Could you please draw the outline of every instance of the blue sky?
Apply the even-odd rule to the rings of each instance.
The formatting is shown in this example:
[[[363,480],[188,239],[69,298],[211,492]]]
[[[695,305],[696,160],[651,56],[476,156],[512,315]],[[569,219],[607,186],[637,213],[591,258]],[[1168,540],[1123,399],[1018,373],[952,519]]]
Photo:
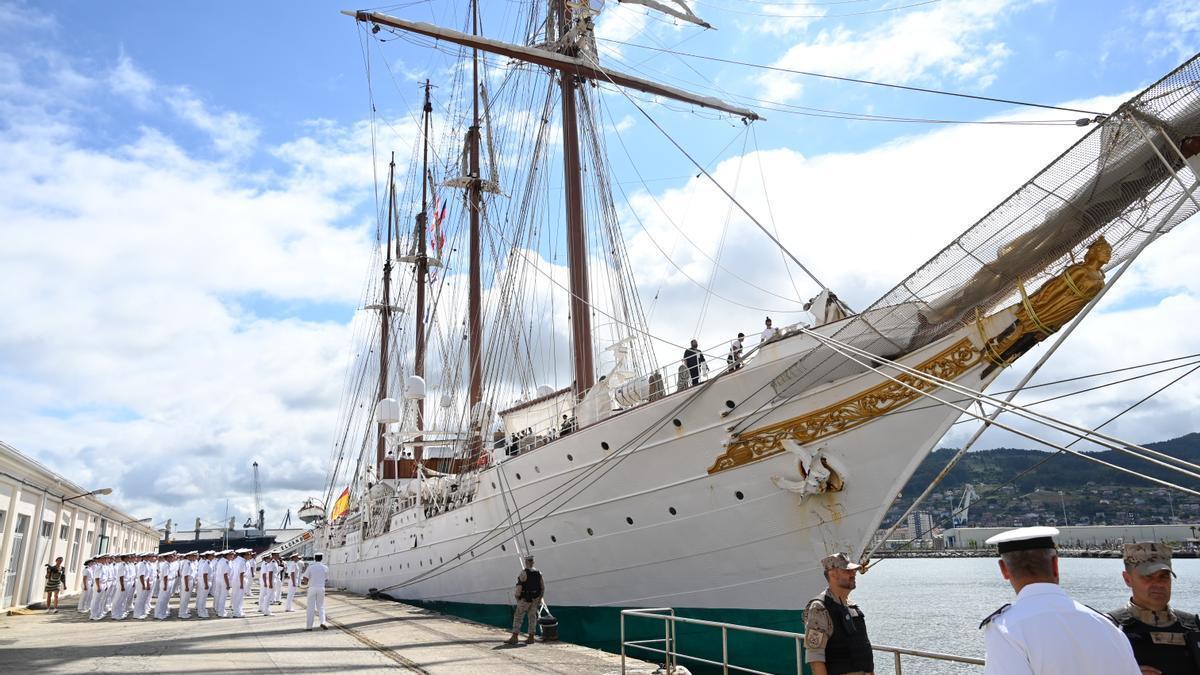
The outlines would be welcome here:
[[[275,517],[322,491],[375,227],[368,94],[387,123],[377,129],[378,148],[407,158],[420,79],[449,80],[453,57],[400,40],[366,42],[374,76],[368,89],[361,30],[332,3],[0,2],[0,185],[0,264],[10,281],[0,293],[0,309],[15,320],[0,328],[0,437],[81,483],[112,484],[116,501],[140,516],[218,519],[227,496],[248,513],[249,462],[259,459]],[[924,4],[879,0],[839,4],[697,0],[691,6],[718,30],[701,31],[610,0],[597,20],[602,60],[613,67],[738,100],[880,115],[959,120],[1072,120],[1078,115],[804,78],[621,46],[629,42],[751,63],[1105,111],[1200,50],[1200,10],[1181,0],[1110,2],[1035,0],[945,0]],[[788,246],[857,308],[867,304],[1080,136],[1077,127],[944,125],[845,121],[771,111],[749,133],[739,122],[678,106],[648,106],[650,113],[723,180],[762,171],[771,199],[744,185],[738,195],[777,226]],[[631,199],[621,207],[646,302],[657,294],[652,330],[676,342],[722,343],[730,325],[758,326],[763,312],[746,306],[794,307],[711,272],[727,206],[694,180],[695,170],[622,96],[602,94],[603,120],[633,152],[644,186],[619,145],[609,141],[610,166]],[[1177,318],[1200,309],[1200,289],[1189,271],[1200,264],[1200,241],[1190,227],[1171,235],[1178,243],[1149,253],[1047,377],[1200,350],[1200,340],[1175,329]],[[751,228],[737,222],[724,262],[760,285],[798,298],[778,257]],[[1193,385],[1116,430],[1142,442],[1197,429],[1198,390]],[[465,3],[440,0],[390,5],[397,16],[462,28]],[[1138,390],[1065,403],[1051,412],[1083,422],[1096,421],[1146,392]],[[512,2],[483,2],[484,34],[509,38]],[[682,271],[741,301],[697,320],[701,292]],[[685,224],[694,244],[683,244],[667,217]],[[668,268],[647,238],[674,252]]]

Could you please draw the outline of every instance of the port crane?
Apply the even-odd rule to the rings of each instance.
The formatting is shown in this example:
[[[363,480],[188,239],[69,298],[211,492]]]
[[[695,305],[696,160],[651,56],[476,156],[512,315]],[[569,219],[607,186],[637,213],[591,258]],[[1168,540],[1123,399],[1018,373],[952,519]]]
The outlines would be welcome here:
[[[966,526],[969,521],[969,511],[971,504],[979,498],[972,484],[966,484],[963,494],[953,514],[953,527],[959,527]]]

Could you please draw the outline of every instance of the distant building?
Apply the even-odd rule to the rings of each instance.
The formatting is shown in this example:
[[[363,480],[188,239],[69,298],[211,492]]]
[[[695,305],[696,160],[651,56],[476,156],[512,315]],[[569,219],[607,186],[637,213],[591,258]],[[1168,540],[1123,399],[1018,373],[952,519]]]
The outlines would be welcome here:
[[[1100,525],[1059,527],[1060,535],[1056,538],[1059,545],[1065,547],[1115,548],[1124,543],[1149,542],[1184,542],[1194,537],[1194,530],[1200,530],[1200,524],[1172,524],[1168,525]],[[986,539],[1007,529],[997,527],[993,528],[955,528],[944,531],[945,548],[969,548],[974,541],[980,547]]]
[[[908,529],[910,538],[916,540],[928,540],[932,539],[934,522],[932,516],[929,512],[919,511],[909,515]]]
[[[0,441],[0,559],[4,564],[4,572],[0,579],[0,611],[44,600],[44,565],[53,563],[56,557],[63,556],[66,574],[64,594],[80,590],[83,561],[100,553],[113,552],[153,551],[157,549],[158,533],[152,526],[106,504],[91,492],[97,489],[81,487]]]

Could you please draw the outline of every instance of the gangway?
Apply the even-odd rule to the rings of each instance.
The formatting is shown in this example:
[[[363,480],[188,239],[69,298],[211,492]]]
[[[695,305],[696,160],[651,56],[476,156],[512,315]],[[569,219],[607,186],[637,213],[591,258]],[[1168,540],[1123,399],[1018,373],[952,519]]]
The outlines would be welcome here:
[[[640,649],[660,655],[665,659],[663,672],[670,674],[687,672],[677,664],[680,659],[702,663],[722,668],[723,675],[727,675],[733,671],[755,675],[772,675],[766,672],[731,664],[729,658],[729,631],[738,631],[755,634],[773,636],[792,641],[794,645],[797,665],[797,675],[803,675],[804,669],[803,649],[804,633],[799,633],[677,616],[673,608],[622,609],[620,623],[621,655],[621,673],[626,673],[626,648]],[[722,661],[718,661],[685,654],[678,651],[675,628],[678,623],[719,628],[721,632]],[[893,654],[894,675],[903,675],[902,656],[983,666],[984,659],[882,645],[872,645],[874,651]],[[663,621],[663,637],[639,640],[626,640],[626,616]]]
[[[313,530],[308,530],[288,540],[269,549],[268,553],[277,553],[281,555],[291,554],[313,538]]]

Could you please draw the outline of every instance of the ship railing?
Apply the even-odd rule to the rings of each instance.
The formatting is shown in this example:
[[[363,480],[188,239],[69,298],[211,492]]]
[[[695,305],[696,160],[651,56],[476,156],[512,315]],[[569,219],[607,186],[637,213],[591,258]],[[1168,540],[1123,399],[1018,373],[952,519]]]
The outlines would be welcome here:
[[[720,667],[724,675],[734,672],[755,675],[773,675],[766,672],[732,664],[729,657],[729,635],[731,631],[778,637],[794,644],[797,674],[802,675],[804,670],[803,645],[805,633],[785,631],[677,616],[673,608],[643,608],[622,610],[620,622],[621,656],[621,673],[625,674],[627,649],[637,649],[656,654],[663,658],[664,672],[676,673],[680,659]],[[720,661],[687,654],[679,652],[675,626],[680,623],[720,629],[722,657]],[[895,675],[903,675],[902,657],[906,656],[915,658],[983,666],[984,659],[882,645],[873,645],[874,651],[892,655]],[[663,622],[663,637],[633,640],[627,640],[626,629],[626,617],[636,617]]]

